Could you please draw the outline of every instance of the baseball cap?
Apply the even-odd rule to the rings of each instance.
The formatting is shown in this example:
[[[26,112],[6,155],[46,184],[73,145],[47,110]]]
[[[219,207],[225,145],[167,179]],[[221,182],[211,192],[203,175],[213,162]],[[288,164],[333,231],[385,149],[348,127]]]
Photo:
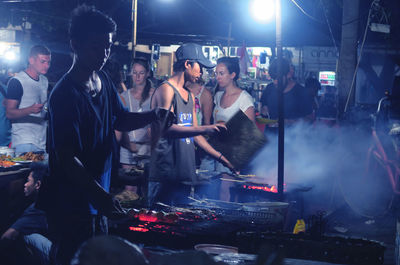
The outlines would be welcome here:
[[[203,47],[198,44],[192,43],[187,43],[183,44],[177,49],[175,53],[177,60],[193,60],[197,62],[204,67],[208,68],[212,68],[216,66],[209,60],[205,57],[203,53],[202,48]]]

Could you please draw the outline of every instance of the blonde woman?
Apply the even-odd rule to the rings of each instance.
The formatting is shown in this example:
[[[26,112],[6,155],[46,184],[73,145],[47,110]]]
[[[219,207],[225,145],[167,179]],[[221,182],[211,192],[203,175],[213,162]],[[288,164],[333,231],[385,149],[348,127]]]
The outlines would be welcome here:
[[[131,69],[132,87],[126,91],[121,93],[121,97],[125,105],[130,112],[141,112],[150,110],[150,99],[151,95],[154,90],[152,83],[149,79],[150,73],[150,65],[147,59],[143,58],[134,58]],[[121,148],[120,151],[120,163],[122,168],[126,169],[130,169],[136,166],[142,168],[143,168],[145,163],[147,163],[150,155],[150,127],[148,126],[129,132],[116,132],[116,136],[120,141]],[[120,199],[124,200],[133,199],[137,199],[137,195],[132,193],[137,191],[137,188],[132,186],[126,186],[124,192],[120,193]]]

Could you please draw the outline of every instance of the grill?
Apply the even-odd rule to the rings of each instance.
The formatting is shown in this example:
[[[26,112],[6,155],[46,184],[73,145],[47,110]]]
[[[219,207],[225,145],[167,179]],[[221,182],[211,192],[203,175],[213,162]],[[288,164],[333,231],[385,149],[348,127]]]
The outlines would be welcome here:
[[[231,237],[236,233],[242,231],[253,231],[257,232],[276,231],[282,231],[287,210],[289,204],[270,202],[245,204],[225,202],[213,200],[194,201],[196,202],[180,207],[176,207],[163,204],[158,204],[157,210],[140,209],[129,209],[129,218],[110,220],[110,226],[122,233],[132,232],[141,233],[150,233],[188,237],[193,236],[207,236],[208,239],[214,237]]]
[[[276,214],[268,212],[257,212],[249,211],[235,210],[215,208],[210,208],[210,210],[216,212],[218,217],[223,221],[227,222],[231,222],[248,223],[262,225],[273,225],[280,222],[276,220],[277,216]]]
[[[282,231],[288,206],[288,203],[277,203],[271,202],[243,204],[226,202],[214,200],[206,200],[200,201],[196,200],[193,204],[176,207],[163,204],[158,204],[157,210],[139,209],[129,209],[129,218],[110,220],[110,231],[125,236],[131,237],[135,240],[141,239],[143,241],[150,244],[161,244],[163,237],[165,240],[165,245],[171,246],[171,237],[179,237],[172,244],[182,243],[185,247],[203,242],[212,243],[226,244],[234,240],[237,232],[252,231],[257,232],[276,231],[274,232]]]
[[[191,204],[192,207],[203,209],[208,209],[216,213],[217,218],[222,222],[241,224],[259,225],[263,229],[273,230],[275,229],[282,230],[289,203],[271,202],[249,203],[241,203],[225,202],[207,199],[202,201],[197,201]]]
[[[162,246],[172,249],[193,249],[195,245],[203,243],[236,246],[241,253],[257,254],[264,245],[278,246],[283,252],[287,254],[287,258],[298,258],[350,264],[382,264],[385,247],[382,244],[361,239],[353,239],[338,237],[323,236],[320,232],[317,236],[310,234],[301,234],[295,235],[283,232],[280,228],[284,222],[288,204],[276,202],[240,203],[223,202],[214,200],[198,200],[188,205],[177,207],[159,204],[156,211],[132,209],[130,217],[124,219],[110,220],[110,233],[119,235],[133,242],[140,242],[147,246]],[[165,218],[173,214],[176,218]]]
[[[192,249],[195,245],[204,243],[226,245],[238,245],[236,233],[248,231],[258,232],[275,231],[282,231],[284,216],[280,214],[280,211],[275,211],[280,207],[260,208],[260,211],[256,211],[253,205],[244,206],[239,204],[221,202],[221,203],[207,201],[179,207],[174,207],[166,205],[158,205],[157,210],[137,209],[130,209],[130,217],[128,218],[109,220],[109,230],[110,234],[118,235],[134,242],[139,242],[148,246],[163,246],[172,249]],[[282,209],[287,208],[287,205],[282,205]]]

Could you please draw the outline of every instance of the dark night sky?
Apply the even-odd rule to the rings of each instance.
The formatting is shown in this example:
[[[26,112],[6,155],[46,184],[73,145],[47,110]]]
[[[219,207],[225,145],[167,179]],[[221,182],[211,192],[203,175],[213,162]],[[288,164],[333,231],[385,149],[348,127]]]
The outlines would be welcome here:
[[[233,42],[239,46],[245,40],[248,46],[268,46],[273,44],[275,40],[275,24],[272,22],[268,24],[260,24],[251,19],[248,10],[248,0],[138,0],[138,43],[150,44],[156,42],[164,44],[177,43],[190,40],[205,43],[219,43],[226,45],[225,39],[228,35],[229,23],[232,23],[232,32]],[[0,5],[1,23],[3,25],[10,21],[15,24],[19,24],[22,17],[27,16],[33,25],[33,38],[47,42],[65,42],[67,38],[66,32],[70,11],[79,3],[86,3],[93,4],[113,17],[117,22],[119,29],[117,38],[123,43],[127,43],[131,39],[132,25],[130,20],[131,0],[86,0],[61,0],[25,2],[20,3],[12,3],[1,1]],[[341,0],[295,0],[313,19],[308,17],[299,10],[291,0],[282,0],[282,21],[284,45],[289,46],[319,45],[326,46],[333,46],[333,41],[324,14],[325,9],[336,42],[340,44],[341,18]],[[398,43],[399,5],[397,0],[386,0],[382,2],[391,18],[393,34],[387,36],[380,34],[370,37],[372,38],[393,44]],[[364,26],[371,0],[362,0],[360,15],[360,37]]]
[[[273,46],[275,42],[275,24],[272,22],[268,24],[260,24],[251,19],[248,7],[249,0],[138,0],[138,27],[137,43],[142,44],[159,43],[163,45],[174,44],[191,41],[203,44],[215,44],[227,45],[226,37],[228,36],[229,23],[232,23],[232,31],[233,45],[240,46],[244,40],[247,46]],[[69,56],[69,49],[67,32],[68,20],[71,10],[80,3],[94,4],[98,8],[111,16],[118,24],[117,40],[123,45],[114,47],[114,51],[129,53],[125,45],[132,39],[131,7],[131,0],[57,0],[40,1],[28,0],[18,2],[0,1],[0,26],[5,26],[9,23],[20,25],[25,16],[32,25],[31,36],[33,43],[43,43],[49,46],[53,52]],[[301,12],[291,0],[282,0],[282,12],[283,46],[333,46],[333,38],[339,46],[342,21],[342,0],[295,0],[311,18]],[[377,43],[391,47],[400,47],[400,5],[398,0],[380,0],[387,13],[392,27],[391,34],[369,32],[366,44]],[[360,0],[359,39],[361,40],[365,25],[371,0]],[[331,36],[324,13],[325,11],[333,32]],[[62,63],[66,58],[58,58]]]

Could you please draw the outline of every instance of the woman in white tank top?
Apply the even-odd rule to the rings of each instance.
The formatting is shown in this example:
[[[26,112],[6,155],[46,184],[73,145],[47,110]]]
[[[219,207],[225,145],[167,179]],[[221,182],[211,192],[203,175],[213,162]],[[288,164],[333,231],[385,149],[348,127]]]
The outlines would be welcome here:
[[[146,59],[135,59],[133,63],[131,72],[132,80],[132,87],[126,91],[124,91],[121,95],[125,102],[126,106],[130,112],[141,112],[150,110],[150,96],[153,89],[151,82],[148,79],[150,73],[150,69]],[[121,144],[120,161],[123,168],[130,167],[137,164],[137,157],[148,156],[150,155],[149,137],[149,126],[127,133],[122,133]]]
[[[153,86],[150,80],[148,79],[150,75],[150,66],[148,61],[144,58],[134,58],[131,69],[132,87],[120,94],[124,103],[130,112],[141,112],[150,110],[150,99],[151,95],[154,90]],[[150,152],[150,125],[143,128],[128,132],[116,132],[117,139],[120,139],[120,163],[122,168],[128,170],[134,167],[143,168],[145,163],[149,162]],[[122,196],[136,191],[136,187],[126,186],[125,191],[120,194]]]
[[[216,93],[214,97],[214,103],[215,105],[213,113],[214,123],[222,122],[225,123],[240,110],[244,112],[249,119],[255,122],[254,101],[251,95],[237,86],[237,79],[239,78],[240,70],[238,58],[228,57],[223,57],[217,60],[216,73],[216,79],[221,90]],[[201,161],[200,169],[202,169],[215,172],[215,174],[230,173],[229,169],[225,167],[220,163],[212,159],[206,157]],[[229,201],[229,184],[222,182],[219,199]],[[229,176],[224,176],[224,178],[229,178]]]

